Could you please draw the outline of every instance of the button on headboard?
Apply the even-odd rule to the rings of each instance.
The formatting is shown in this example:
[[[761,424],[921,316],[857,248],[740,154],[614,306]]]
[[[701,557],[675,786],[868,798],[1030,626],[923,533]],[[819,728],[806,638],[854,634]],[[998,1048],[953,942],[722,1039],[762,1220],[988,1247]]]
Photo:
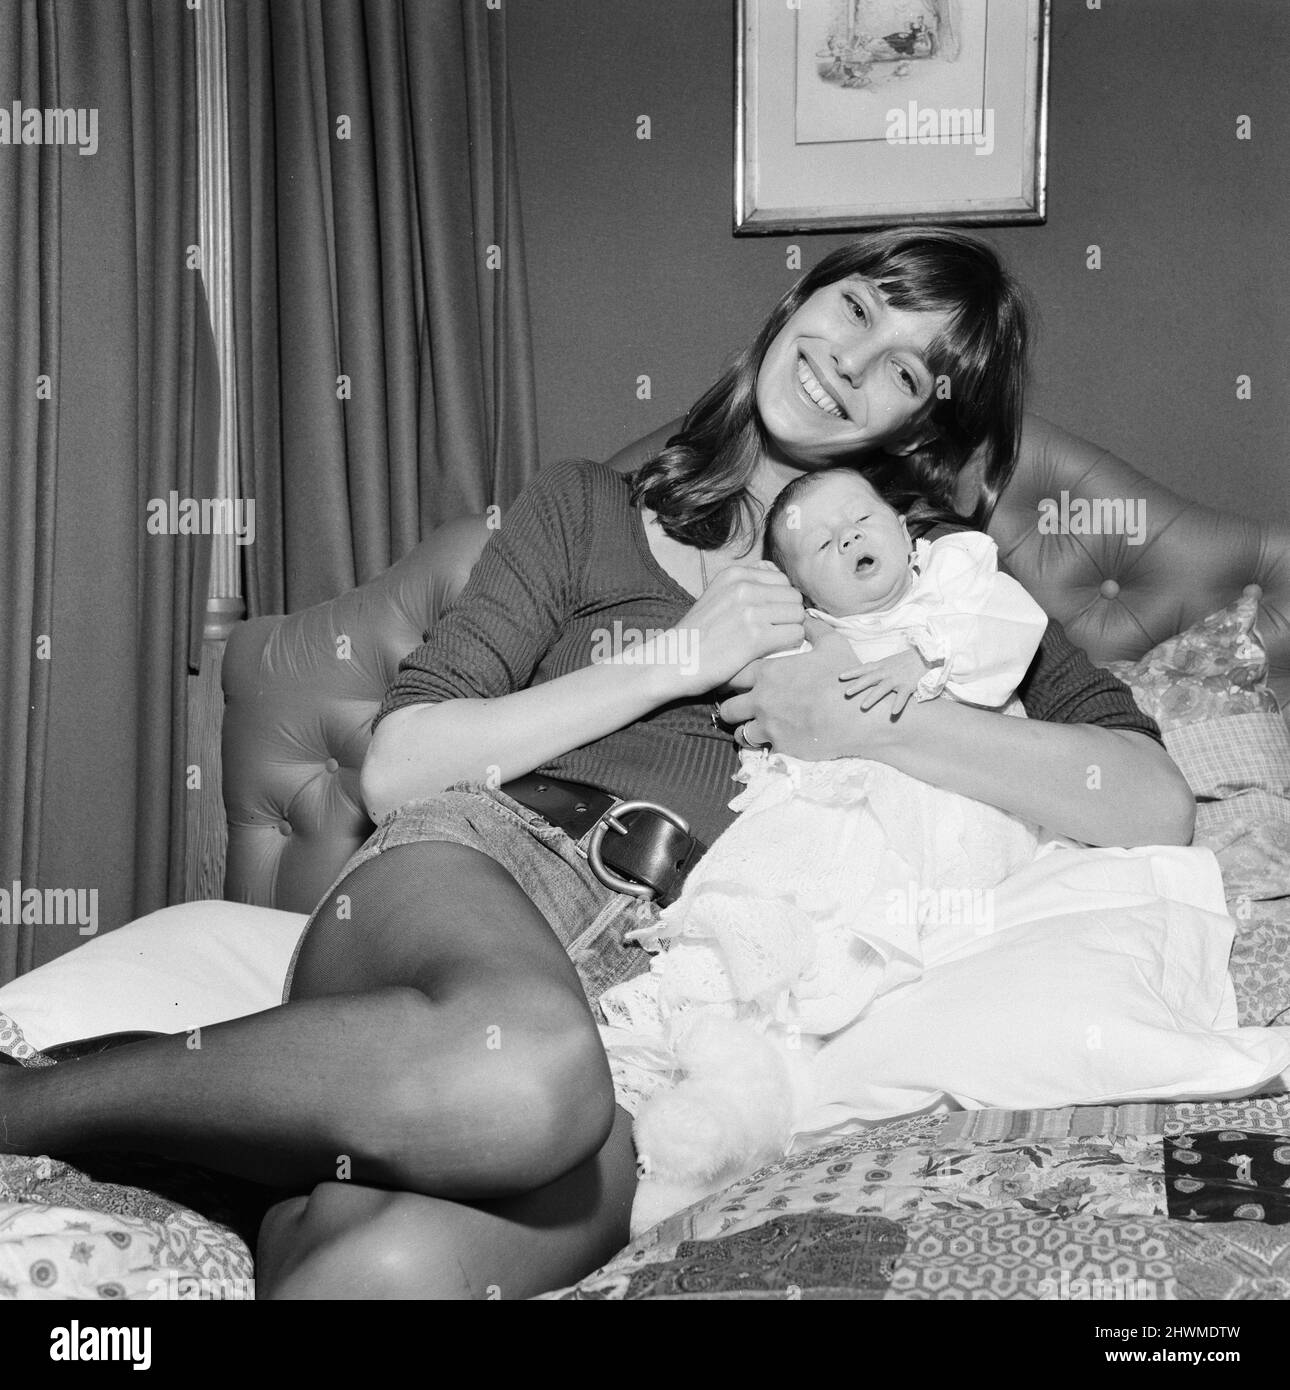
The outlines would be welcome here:
[[[284,617],[265,617],[239,625],[230,637],[224,661],[223,777],[229,829],[225,897],[292,910],[309,912],[371,828],[358,796],[358,777],[373,715],[396,666],[462,586],[488,535],[481,518],[469,518],[440,529],[378,579],[324,604]],[[1027,417],[1018,468],[989,528],[1014,574],[1098,661],[1132,658],[1255,585],[1261,590],[1259,629],[1272,658],[1272,683],[1284,706],[1290,704],[1290,522],[1249,520],[1186,501],[1116,457],[1036,417]],[[1142,544],[1124,535],[1041,534],[1037,520],[1046,501],[1060,509],[1063,491],[1069,498],[1132,500],[1145,506]],[[629,470],[658,449],[679,422],[671,422],[609,460],[613,466]]]

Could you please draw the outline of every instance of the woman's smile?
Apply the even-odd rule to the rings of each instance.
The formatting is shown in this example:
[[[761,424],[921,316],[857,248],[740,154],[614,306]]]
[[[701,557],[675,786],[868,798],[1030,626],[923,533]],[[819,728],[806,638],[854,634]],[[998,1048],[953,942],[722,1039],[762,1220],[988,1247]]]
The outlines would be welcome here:
[[[816,374],[809,360],[804,354],[800,354],[798,361],[798,378],[808,399],[824,413],[843,420],[847,419],[847,415],[836,397],[825,387]]]
[[[894,309],[876,287],[854,276],[816,290],[784,324],[768,348],[756,381],[756,405],[768,440],[783,461],[800,466],[839,461],[863,449],[895,442],[923,412],[930,395],[932,378],[925,358],[931,342],[946,326],[946,314]]]

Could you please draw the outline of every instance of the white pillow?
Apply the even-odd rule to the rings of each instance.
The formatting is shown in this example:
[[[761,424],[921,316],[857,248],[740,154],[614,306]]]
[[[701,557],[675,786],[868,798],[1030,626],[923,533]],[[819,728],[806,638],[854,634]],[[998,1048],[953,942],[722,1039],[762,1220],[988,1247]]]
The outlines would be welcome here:
[[[290,959],[307,915],[224,901],[201,901],[165,908],[98,937],[0,988],[0,1009],[20,1026],[27,1040],[38,1049],[79,1038],[120,1031],[175,1032],[257,1012],[279,1004]]]
[[[813,1105],[803,1113],[798,1134],[819,1136],[871,1121],[953,1103],[970,1108],[1032,1109],[1146,1099],[1229,1098],[1256,1090],[1290,1067],[1287,1031],[1237,1027],[1234,995],[1227,967],[1234,926],[1225,912],[1217,866],[1209,851],[1154,847],[1142,851],[1053,849],[996,890],[987,919],[932,931],[925,940],[931,962],[923,977],[878,999],[865,1016],[828,1042],[814,1059]]]

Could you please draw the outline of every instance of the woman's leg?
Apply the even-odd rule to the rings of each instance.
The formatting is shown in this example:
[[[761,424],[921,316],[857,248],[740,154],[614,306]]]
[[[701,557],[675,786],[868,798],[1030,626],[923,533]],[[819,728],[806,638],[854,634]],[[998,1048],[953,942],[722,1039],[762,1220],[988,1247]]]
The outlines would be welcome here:
[[[462,1204],[437,1198],[333,1182],[320,1185],[309,1198],[295,1198],[272,1209],[262,1225],[257,1256],[257,1297],[264,1299],[522,1299],[573,1282],[605,1262],[626,1243],[636,1175],[630,1116],[618,1109],[614,1128],[600,1152],[560,1179],[532,1193],[489,1202]]]
[[[599,1150],[613,1124],[612,1088],[604,1053],[577,976],[559,940],[512,877],[483,853],[435,841],[393,847],[353,871],[322,910],[300,954],[291,1003],[256,1015],[42,1069],[13,1069],[0,1076],[0,1150],[33,1153],[113,1147],[169,1155],[297,1191],[337,1177],[465,1200],[530,1191],[557,1178]]]

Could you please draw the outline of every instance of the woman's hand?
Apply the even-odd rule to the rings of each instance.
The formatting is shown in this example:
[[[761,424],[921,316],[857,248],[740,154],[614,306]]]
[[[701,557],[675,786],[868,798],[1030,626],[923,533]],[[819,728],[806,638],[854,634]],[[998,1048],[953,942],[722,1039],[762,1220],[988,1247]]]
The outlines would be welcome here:
[[[882,758],[893,737],[893,717],[889,706],[866,710],[847,698],[843,676],[855,670],[857,660],[848,640],[828,625],[808,616],[805,621],[805,636],[812,644],[812,651],[773,661],[760,661],[735,676],[733,684],[746,686],[745,692],[728,699],[720,707],[720,717],[727,724],[744,726],[742,739],[752,746],[768,744],[777,751],[808,760],[825,760],[846,756]]]
[[[776,751],[812,761],[849,756],[872,758],[943,789],[984,802],[1089,845],[1188,844],[1196,806],[1186,783],[1162,746],[1134,730],[1021,719],[939,698],[908,706],[900,720],[892,720],[886,700],[866,712],[845,697],[841,676],[856,665],[849,643],[826,625],[807,619],[807,636],[815,648],[804,655],[759,663],[736,679],[750,689],[723,702],[719,713],[728,724],[743,725],[743,738],[752,746],[768,744]]]
[[[773,652],[790,651],[802,644],[805,636],[805,614],[802,596],[779,569],[768,562],[732,565],[717,576],[675,628],[652,640],[658,645],[658,661],[676,668],[676,696],[702,695],[728,684],[738,672]],[[679,660],[676,655],[689,653],[688,658]]]

